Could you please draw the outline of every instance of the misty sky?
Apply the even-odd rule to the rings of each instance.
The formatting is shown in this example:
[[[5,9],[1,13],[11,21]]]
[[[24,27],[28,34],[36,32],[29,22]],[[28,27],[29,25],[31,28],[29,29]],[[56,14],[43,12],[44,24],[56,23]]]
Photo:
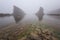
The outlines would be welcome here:
[[[52,10],[59,9],[60,7],[60,0],[0,0],[0,13],[12,13],[13,11],[13,5],[15,5],[20,8],[25,12],[28,14],[32,14],[36,13],[39,9],[41,7],[45,8],[44,9],[45,14],[46,13]]]

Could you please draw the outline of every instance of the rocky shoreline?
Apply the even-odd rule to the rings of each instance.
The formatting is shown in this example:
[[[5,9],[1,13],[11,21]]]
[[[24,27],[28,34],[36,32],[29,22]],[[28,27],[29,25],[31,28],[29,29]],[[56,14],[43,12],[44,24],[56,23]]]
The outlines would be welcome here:
[[[0,32],[0,40],[58,40],[58,38],[56,38],[54,33],[52,32],[54,31],[48,28],[43,24],[38,24],[40,25],[36,24],[28,24],[26,25],[19,25],[11,26],[9,29],[9,27],[5,29]]]

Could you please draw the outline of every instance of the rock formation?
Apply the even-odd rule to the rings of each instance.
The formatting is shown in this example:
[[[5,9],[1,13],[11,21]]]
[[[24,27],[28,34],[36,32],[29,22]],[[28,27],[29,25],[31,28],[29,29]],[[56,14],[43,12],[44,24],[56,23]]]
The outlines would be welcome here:
[[[16,22],[20,22],[19,21],[23,19],[21,18],[23,18],[25,14],[23,10],[15,6],[14,7],[13,14]]]
[[[41,6],[40,9],[36,14],[36,15],[40,21],[41,20],[42,20],[44,14],[44,10]]]

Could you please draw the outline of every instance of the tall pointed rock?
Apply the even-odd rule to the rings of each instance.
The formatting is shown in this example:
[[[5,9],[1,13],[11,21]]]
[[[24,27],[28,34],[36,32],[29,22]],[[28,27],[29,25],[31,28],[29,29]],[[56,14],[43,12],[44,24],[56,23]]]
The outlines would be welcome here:
[[[42,20],[44,14],[44,10],[41,6],[39,10],[36,14],[37,18],[38,16],[39,21]]]
[[[16,22],[20,22],[19,21],[23,19],[21,18],[23,18],[25,14],[23,10],[15,6],[14,5],[13,15],[15,19]]]

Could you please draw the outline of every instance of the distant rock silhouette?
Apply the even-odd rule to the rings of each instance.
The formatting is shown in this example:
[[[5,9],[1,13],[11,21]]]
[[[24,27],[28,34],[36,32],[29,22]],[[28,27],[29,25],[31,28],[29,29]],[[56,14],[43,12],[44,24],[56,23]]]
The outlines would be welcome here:
[[[8,14],[0,13],[0,17],[11,16],[13,14]]]
[[[47,13],[50,15],[59,16],[60,16],[60,9],[55,9],[57,10],[53,10]]]
[[[13,14],[16,22],[20,22],[19,21],[23,19],[21,18],[23,18],[25,14],[23,10],[15,6],[14,7]]]
[[[39,21],[42,20],[44,14],[44,10],[41,6],[40,9],[36,14],[37,18],[38,16]]]

